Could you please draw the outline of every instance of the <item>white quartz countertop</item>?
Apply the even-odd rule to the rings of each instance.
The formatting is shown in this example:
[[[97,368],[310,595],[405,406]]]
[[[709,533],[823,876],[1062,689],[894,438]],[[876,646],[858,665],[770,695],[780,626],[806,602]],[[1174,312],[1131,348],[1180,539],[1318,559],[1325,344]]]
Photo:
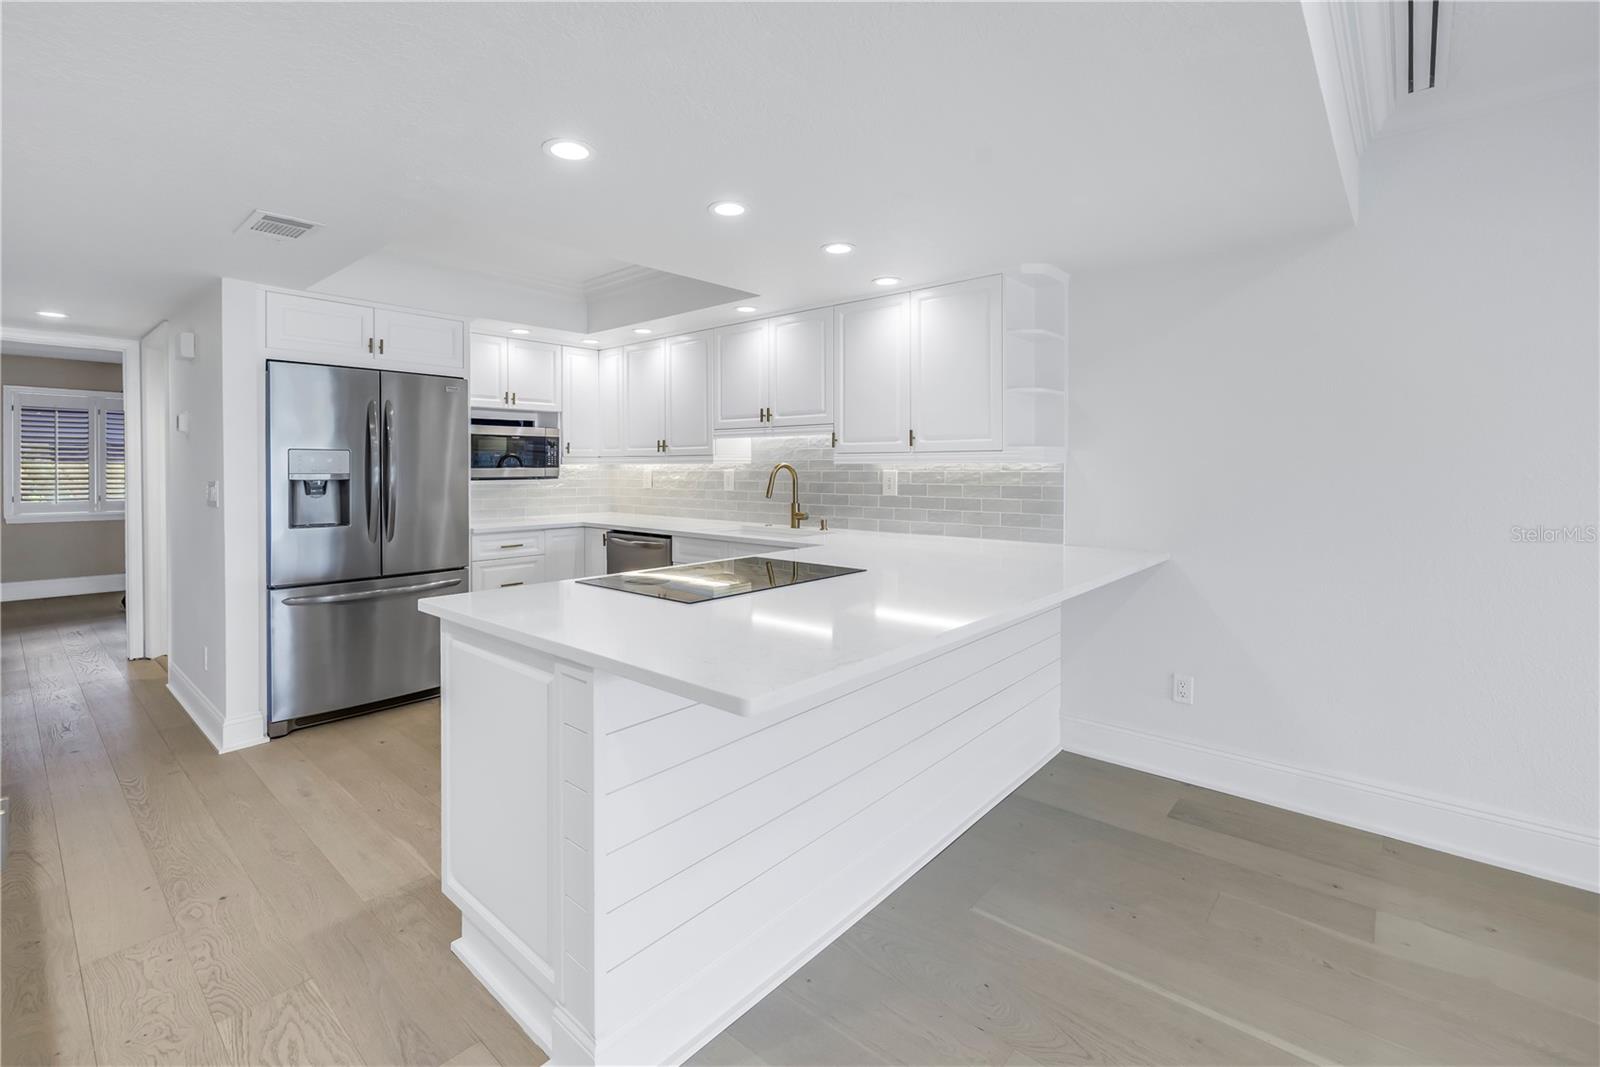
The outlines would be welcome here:
[[[694,604],[665,601],[569,580],[424,599],[420,609],[447,622],[660,688],[736,714],[760,715],[801,703],[815,703],[933,657],[942,651],[1164,562],[1166,554],[1144,551],[841,530],[799,539],[782,532],[769,538],[794,550],[783,557],[864,569],[859,573]],[[585,514],[473,526],[474,531],[588,526],[754,541],[762,539],[746,524],[650,516]]]

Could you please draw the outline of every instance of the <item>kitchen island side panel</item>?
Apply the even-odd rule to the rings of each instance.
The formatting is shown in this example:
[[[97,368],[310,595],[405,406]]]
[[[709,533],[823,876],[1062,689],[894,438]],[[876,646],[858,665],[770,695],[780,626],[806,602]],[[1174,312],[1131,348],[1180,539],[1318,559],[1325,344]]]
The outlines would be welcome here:
[[[727,714],[624,679],[597,674],[594,687],[595,814],[595,1022],[601,1063],[679,1062],[812,956],[1059,750],[1060,612],[1056,608],[958,647],[949,654],[820,704],[752,718]]]
[[[449,622],[443,640],[444,886],[464,917],[456,953],[557,1063],[677,1063],[687,1057],[884,897],[1059,750],[1060,612],[1056,608],[957,647],[949,654],[820,704],[754,717],[735,716],[637,682],[576,666]]]

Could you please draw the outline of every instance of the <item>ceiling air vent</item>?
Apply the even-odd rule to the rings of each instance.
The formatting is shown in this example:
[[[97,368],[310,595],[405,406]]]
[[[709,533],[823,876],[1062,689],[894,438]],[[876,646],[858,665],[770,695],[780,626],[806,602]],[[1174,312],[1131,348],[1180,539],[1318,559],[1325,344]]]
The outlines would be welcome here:
[[[319,224],[282,215],[256,210],[234,231],[255,233],[273,240],[294,240],[302,237],[314,229],[319,228]]]
[[[1407,94],[1420,93],[1443,86],[1452,11],[1450,0],[1405,0],[1394,5],[1396,13],[1396,43],[1397,73],[1401,91]]]

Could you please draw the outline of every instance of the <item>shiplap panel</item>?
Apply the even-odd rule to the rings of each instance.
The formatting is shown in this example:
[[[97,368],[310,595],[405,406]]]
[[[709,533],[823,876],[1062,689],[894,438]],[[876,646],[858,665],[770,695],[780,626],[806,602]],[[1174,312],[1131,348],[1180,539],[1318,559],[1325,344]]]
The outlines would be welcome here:
[[[597,967],[603,972],[615,968],[682,924],[710,908],[817,840],[852,820],[899,786],[919,775],[977,735],[1059,685],[1059,660],[1019,683],[1005,688],[964,713],[945,721],[873,765],[870,773],[855,775],[763,825],[760,832],[749,834],[625,904],[603,912],[597,934]],[[597,881],[603,892],[610,874],[602,857]],[[803,880],[793,888],[803,890]]]
[[[937,837],[906,841],[904,829],[953,798],[965,809],[977,801],[967,794],[969,782],[982,782],[986,792],[1000,776],[1026,773],[1048,750],[1059,730],[1059,689],[1057,685],[931,762],[921,773],[892,788],[880,802],[811,841],[622,962],[604,969],[599,976],[602,1005],[597,1026],[613,1025],[670,998],[676,1005],[683,990],[708,988],[701,972],[713,963],[736,957],[748,931],[763,932],[769,923],[783,923],[785,914],[806,897],[853,878],[857,863],[872,863],[885,840],[894,839],[897,850],[933,848]],[[715,997],[729,995],[722,975],[718,974]],[[875,873],[860,891],[883,876]]]
[[[1048,641],[1037,643],[923,699],[870,722],[858,730],[843,732],[808,753],[803,751],[773,771],[746,782],[606,856],[600,908],[609,912],[748,835],[767,832],[774,821],[847,780],[875,772],[876,764],[956,718],[977,711],[985,701],[1001,702],[1010,688],[1035,696],[1038,683],[1023,684],[1034,675],[1048,671],[1052,680],[1058,676],[1059,645]],[[671,774],[674,786],[698,798],[706,781],[727,781],[738,768],[742,746],[732,746]],[[663,796],[651,801],[670,811],[682,806]]]

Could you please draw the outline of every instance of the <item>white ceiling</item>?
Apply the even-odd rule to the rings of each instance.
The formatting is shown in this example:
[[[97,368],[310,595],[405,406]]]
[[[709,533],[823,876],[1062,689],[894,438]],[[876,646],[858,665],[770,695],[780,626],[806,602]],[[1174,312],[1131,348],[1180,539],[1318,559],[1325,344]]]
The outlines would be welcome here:
[[[3,320],[38,327],[34,309],[58,305],[72,315],[65,328],[136,335],[217,274],[306,288],[368,256],[395,254],[527,285],[573,286],[630,263],[756,294],[764,310],[867,295],[873,275],[891,273],[918,284],[1044,260],[1075,269],[1267,240],[1349,221],[1298,4],[130,4],[3,4]],[[296,243],[268,243],[231,232],[254,207],[310,218],[325,228]],[[581,137],[597,149],[587,164],[559,164],[539,148],[556,135]],[[749,203],[745,218],[718,220],[705,207],[721,197]],[[830,239],[856,242],[854,256],[825,257],[818,247]],[[657,324],[669,330],[697,323],[683,315]]]

